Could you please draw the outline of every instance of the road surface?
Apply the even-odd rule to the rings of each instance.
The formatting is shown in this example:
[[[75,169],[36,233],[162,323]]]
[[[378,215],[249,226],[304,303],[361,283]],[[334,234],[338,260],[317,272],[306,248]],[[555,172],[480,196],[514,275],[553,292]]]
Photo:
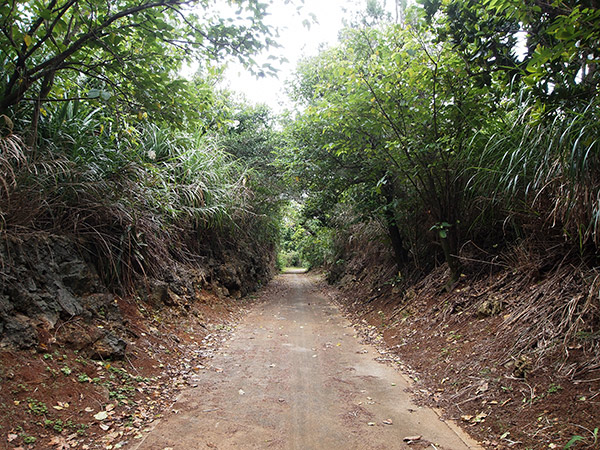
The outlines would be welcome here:
[[[352,450],[357,449],[410,449],[421,448],[455,450],[477,449],[482,448],[455,427],[442,421],[433,410],[419,407],[411,402],[406,379],[393,368],[373,360],[379,353],[372,347],[360,344],[353,328],[334,305],[316,290],[314,283],[307,274],[293,273],[278,276],[262,303],[257,304],[238,326],[229,341],[194,379],[195,386],[181,394],[171,412],[167,414],[143,440],[132,447],[137,450],[252,449]],[[421,436],[410,443],[404,438]]]

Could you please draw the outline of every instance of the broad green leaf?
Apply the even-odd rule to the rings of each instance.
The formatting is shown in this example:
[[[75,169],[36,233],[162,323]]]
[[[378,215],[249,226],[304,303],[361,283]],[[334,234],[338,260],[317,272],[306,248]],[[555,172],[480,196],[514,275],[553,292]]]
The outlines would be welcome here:
[[[51,11],[48,9],[44,8],[39,13],[42,18],[46,20],[51,20],[52,16]]]

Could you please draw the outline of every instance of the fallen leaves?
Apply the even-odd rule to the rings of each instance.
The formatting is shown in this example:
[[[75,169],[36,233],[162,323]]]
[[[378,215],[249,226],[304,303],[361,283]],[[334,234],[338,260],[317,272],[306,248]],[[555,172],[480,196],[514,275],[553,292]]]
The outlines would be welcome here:
[[[35,380],[14,397],[5,402],[19,414],[13,424],[5,424],[4,437],[0,436],[0,448],[36,448],[54,450],[101,448],[105,450],[117,450],[131,444],[134,440],[143,438],[149,430],[149,425],[172,407],[173,400],[184,389],[197,385],[198,376],[211,370],[213,377],[224,370],[211,364],[211,359],[217,351],[225,346],[224,341],[231,333],[229,327],[208,324],[216,331],[207,335],[185,331],[185,339],[173,334],[168,342],[157,337],[167,328],[162,326],[151,331],[154,336],[151,340],[145,333],[138,333],[141,342],[132,344],[131,360],[112,362],[90,360],[84,355],[65,351],[40,358],[50,375],[57,372],[60,376],[49,376],[45,381],[53,390],[45,389],[45,384],[38,390]],[[72,372],[72,377],[63,377],[60,369],[67,364]],[[31,416],[44,413],[44,420],[31,420]]]
[[[106,411],[101,411],[99,412],[93,416],[96,420],[100,421],[104,420],[108,418],[108,412]]]
[[[472,415],[462,415],[460,419],[471,424],[472,425],[474,425],[485,421],[485,419],[488,415],[483,412],[481,412],[474,416]]]
[[[488,382],[483,382],[483,383],[479,385],[476,391],[476,394],[480,394],[485,392],[488,391],[489,387],[489,386]]]
[[[55,447],[59,450],[67,450],[71,448],[69,444],[66,439],[61,436],[54,436],[47,444],[48,446]]]

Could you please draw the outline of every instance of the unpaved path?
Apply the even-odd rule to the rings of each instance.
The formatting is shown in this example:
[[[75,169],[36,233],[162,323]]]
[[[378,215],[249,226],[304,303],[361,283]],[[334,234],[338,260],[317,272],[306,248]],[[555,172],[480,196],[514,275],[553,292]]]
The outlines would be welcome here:
[[[285,274],[274,280],[278,287],[242,321],[228,343],[193,380],[198,386],[184,392],[171,410],[141,442],[132,447],[137,450],[245,449],[406,449],[422,448],[456,450],[480,448],[459,431],[440,420],[435,411],[411,404],[406,379],[391,367],[374,361],[376,349],[359,343],[353,327],[328,300],[317,292],[309,276],[302,274]],[[402,440],[409,436],[422,436],[419,440],[409,445]]]

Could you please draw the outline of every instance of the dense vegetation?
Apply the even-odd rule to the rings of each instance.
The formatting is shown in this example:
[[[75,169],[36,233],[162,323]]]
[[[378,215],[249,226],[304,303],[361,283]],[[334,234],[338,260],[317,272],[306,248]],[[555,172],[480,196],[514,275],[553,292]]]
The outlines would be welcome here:
[[[268,264],[277,238],[278,202],[273,181],[268,180],[262,166],[269,153],[269,118],[214,87],[226,58],[238,58],[256,72],[270,71],[270,67],[256,67],[250,56],[273,45],[272,30],[264,25],[265,5],[253,0],[230,2],[230,17],[226,17],[209,1],[192,2],[175,0],[106,2],[102,1],[51,0],[47,2],[11,0],[0,5],[0,166],[0,229],[5,233],[21,235],[33,232],[65,233],[76,238],[95,261],[105,280],[114,286],[130,286],[137,276],[156,277],[172,269],[174,262],[193,261],[230,248],[250,247],[265,256],[261,264]],[[183,65],[194,61],[200,65],[194,78],[188,81],[179,75]],[[247,129],[258,116],[264,116],[264,130]],[[256,146],[247,146],[242,138],[252,131]]]
[[[152,2],[56,0],[45,2],[12,0],[0,6],[0,167],[0,225],[3,233],[58,232],[76,237],[110,284],[128,286],[138,276],[158,276],[174,264],[234,248],[253,248],[269,264],[282,234],[280,265],[325,265],[334,278],[344,272],[350,242],[378,241],[388,247],[396,283],[415,281],[441,265],[448,268],[446,290],[452,290],[461,279],[486,271],[526,268],[538,277],[569,264],[583,268],[580,281],[590,292],[569,308],[568,330],[596,336],[598,278],[596,272],[600,222],[598,82],[600,12],[595,1],[425,0],[408,8],[399,0],[392,18],[376,0],[368,0],[365,11],[348,22],[337,45],[301,62],[288,90],[296,109],[281,119],[282,132],[267,107],[247,105],[215,87],[226,58],[238,58],[259,75],[273,70],[272,66],[256,67],[251,56],[274,45],[274,31],[263,23],[269,6],[254,0],[230,1],[230,14],[207,1],[156,0]],[[200,65],[193,80],[180,79],[181,66],[194,60]]]
[[[295,145],[289,159],[304,186],[312,195],[306,205],[308,215],[319,216],[326,227],[333,218],[333,205],[345,203],[360,216],[376,218],[385,225],[399,266],[412,259],[419,267],[430,252],[432,241],[436,241],[452,271],[454,282],[461,271],[456,258],[463,243],[473,239],[487,248],[526,234],[527,223],[539,221],[544,224],[543,233],[559,234],[582,250],[588,245],[596,247],[598,230],[597,173],[598,132],[597,109],[597,10],[578,5],[545,6],[551,12],[543,12],[539,6],[508,2],[482,2],[488,7],[480,11],[478,2],[454,2],[436,5],[426,2],[423,8],[410,9],[403,23],[388,22],[375,7],[369,20],[346,29],[338,46],[302,63],[291,91],[302,111],[288,129]],[[516,44],[517,33],[526,33],[526,48],[519,53]],[[499,242],[483,242],[492,233]]]
[[[448,269],[446,289],[451,291],[459,283],[492,271],[509,270],[538,280],[569,267],[582,291],[575,302],[572,292],[551,293],[536,305],[527,343],[547,349],[578,335],[594,348],[597,334],[599,277],[596,270],[600,227],[599,71],[600,11],[596,1],[542,1],[480,0],[441,1],[425,0],[391,18],[375,0],[343,31],[338,45],[300,63],[289,92],[298,107],[285,132],[290,144],[283,158],[290,180],[305,194],[300,224],[326,247],[304,255],[310,264],[327,266],[333,279],[342,277],[353,254],[360,254],[368,243],[383,239],[396,269],[387,281],[408,286],[443,263]]]

